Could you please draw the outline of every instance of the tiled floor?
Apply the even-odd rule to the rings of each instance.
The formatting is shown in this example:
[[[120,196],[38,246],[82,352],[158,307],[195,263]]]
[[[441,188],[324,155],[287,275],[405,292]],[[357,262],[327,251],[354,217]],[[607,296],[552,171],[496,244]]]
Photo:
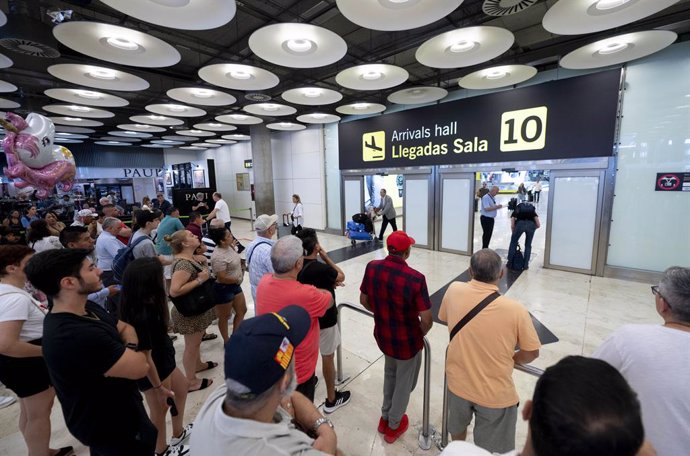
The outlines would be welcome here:
[[[532,364],[544,369],[566,355],[575,354],[589,355],[612,330],[625,323],[636,322],[659,323],[648,287],[643,284],[542,269],[544,228],[535,235],[531,268],[520,276],[507,294],[525,304],[529,310],[559,338],[559,342],[543,347],[540,358]],[[435,446],[427,451],[420,450],[417,440],[422,423],[423,387],[421,374],[419,386],[413,393],[408,411],[411,425],[409,431],[394,445],[386,444],[376,430],[379,417],[383,376],[383,361],[372,335],[373,322],[370,318],[345,309],[342,313],[344,370],[349,379],[345,387],[353,392],[350,404],[331,415],[339,438],[339,446],[346,455],[434,455],[439,453]],[[469,257],[418,249],[413,252],[408,264],[426,274],[430,294],[434,292],[468,268]],[[448,328],[436,324],[427,336],[431,346],[430,421],[434,429],[440,430],[442,413],[443,359],[448,337]],[[383,249],[339,263],[346,275],[345,287],[337,289],[338,302],[358,302],[358,287],[367,261],[385,256]],[[21,455],[27,453],[17,428],[19,408],[16,404],[0,411],[0,455]],[[78,455],[87,455],[88,451],[69,435],[65,428],[58,402],[52,411],[53,447],[75,445]],[[507,251],[510,230],[507,210],[499,213],[491,247]],[[536,378],[516,371],[514,376],[522,402],[530,397]],[[212,389],[190,394],[186,415],[191,422]],[[222,343],[217,339],[202,344],[202,355],[205,360],[222,361]],[[345,237],[320,234],[322,245],[328,250],[348,246],[349,242]],[[237,235],[248,240],[254,237],[247,222],[237,220],[232,223]],[[524,442],[527,426],[521,420],[518,424],[517,444]],[[319,382],[315,401],[320,405],[326,396],[323,382]],[[208,375],[219,385],[222,381],[222,368],[216,368]],[[249,316],[254,314],[247,279],[243,285],[248,300]],[[182,354],[182,341],[180,337],[175,343],[179,361]],[[546,210],[546,198],[538,209],[543,221]],[[481,230],[477,221],[476,240],[481,238]]]

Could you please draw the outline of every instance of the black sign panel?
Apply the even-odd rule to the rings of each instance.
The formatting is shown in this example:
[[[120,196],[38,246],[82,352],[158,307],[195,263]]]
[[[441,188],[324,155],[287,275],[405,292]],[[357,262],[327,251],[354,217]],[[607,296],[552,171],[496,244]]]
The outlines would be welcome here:
[[[185,188],[183,189],[173,189],[173,205],[179,209],[181,215],[186,216],[193,211],[192,206],[196,206],[201,202],[205,203],[206,207],[200,207],[196,210],[203,214],[208,214],[215,204],[212,198],[213,193],[217,190],[214,188]]]
[[[620,71],[614,70],[496,93],[340,124],[339,131],[340,169],[380,168],[431,165],[611,156],[613,151]]]
[[[682,172],[669,172],[665,173],[657,173],[655,187],[655,191],[681,191],[690,192],[690,173]]]

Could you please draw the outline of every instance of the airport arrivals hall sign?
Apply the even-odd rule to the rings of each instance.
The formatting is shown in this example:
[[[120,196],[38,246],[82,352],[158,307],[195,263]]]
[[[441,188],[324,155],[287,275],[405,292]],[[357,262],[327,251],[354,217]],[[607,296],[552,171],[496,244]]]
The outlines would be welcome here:
[[[340,169],[354,169],[554,159],[611,156],[613,150],[620,75],[619,69],[450,102],[339,124]]]

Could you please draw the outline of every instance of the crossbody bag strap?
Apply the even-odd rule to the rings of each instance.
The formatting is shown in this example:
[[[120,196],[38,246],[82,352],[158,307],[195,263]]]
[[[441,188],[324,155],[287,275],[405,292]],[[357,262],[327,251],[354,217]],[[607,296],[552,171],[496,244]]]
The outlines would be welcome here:
[[[452,330],[450,334],[449,343],[453,339],[456,334],[468,323],[479,313],[492,302],[496,299],[501,296],[498,292],[494,292],[485,298],[464,316],[455,326]]]
[[[260,241],[262,242],[258,242],[252,249],[252,250],[249,255],[246,262],[247,264],[248,267],[249,265],[252,257],[257,247],[258,248],[260,245],[265,244],[269,244],[270,246],[270,242],[264,241]]]

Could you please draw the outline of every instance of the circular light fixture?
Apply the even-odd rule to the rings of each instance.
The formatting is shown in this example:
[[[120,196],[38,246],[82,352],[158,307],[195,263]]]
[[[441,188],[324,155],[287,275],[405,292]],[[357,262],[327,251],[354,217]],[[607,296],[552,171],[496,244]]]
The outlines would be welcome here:
[[[277,123],[273,123],[265,125],[269,129],[283,131],[297,131],[306,129],[305,125],[289,122],[281,122]]]
[[[305,105],[325,105],[334,103],[340,101],[343,96],[338,92],[334,90],[317,87],[302,87],[285,91],[281,96],[285,101],[296,104]]]
[[[0,98],[0,108],[5,109],[15,109],[20,107],[20,104],[10,100],[2,98]]]
[[[342,114],[349,115],[363,115],[374,114],[382,112],[386,109],[385,105],[376,103],[356,102],[350,104],[337,107],[336,111]]]
[[[240,80],[247,80],[252,78],[252,74],[247,71],[242,71],[236,70],[238,71],[231,71],[228,73],[229,77]]]
[[[68,125],[90,127],[98,127],[103,126],[103,122],[92,120],[87,120],[80,117],[65,116],[63,117],[50,117],[49,119],[53,121],[54,124]]]
[[[205,88],[195,87],[183,87],[168,90],[167,95],[171,98],[179,102],[205,106],[227,106],[236,103],[236,98],[226,93],[219,91]]]
[[[48,96],[66,102],[79,105],[85,105],[103,107],[121,107],[126,106],[130,103],[126,99],[105,93],[78,89],[56,88],[58,89],[47,89],[44,93]]]
[[[246,125],[259,124],[263,122],[262,118],[247,115],[234,113],[235,114],[231,114],[216,116],[215,119],[217,121],[229,124]]]
[[[136,123],[144,124],[148,124],[160,126],[172,126],[181,125],[185,122],[183,120],[175,118],[152,114],[147,114],[143,115],[139,115],[131,116],[129,120]]]
[[[192,30],[204,30],[217,28],[230,22],[236,13],[236,0],[225,0],[221,1],[215,0],[101,0],[107,5],[129,16],[151,23],[175,29]]]
[[[298,54],[302,54],[308,52],[317,46],[311,41],[307,39],[291,39],[284,42],[285,47],[287,47],[291,51]]]
[[[269,116],[282,116],[295,114],[297,110],[294,108],[286,105],[270,103],[257,103],[255,104],[251,104],[244,107],[243,110],[251,114]],[[215,120],[220,120],[217,116]]]
[[[209,65],[201,68],[198,72],[200,78],[209,83],[218,86],[238,90],[264,90],[276,86],[279,82],[278,76],[266,70],[253,66],[237,64],[222,63]]]
[[[400,104],[409,105],[429,103],[440,100],[446,96],[448,92],[444,88],[429,86],[424,86],[405,89],[393,93],[388,96],[388,101],[393,103]]]
[[[84,98],[91,100],[96,100],[101,99],[103,98],[102,94],[101,94],[97,92],[81,90],[75,90],[75,95],[79,97]]]
[[[619,42],[612,42],[605,45],[596,52],[602,55],[608,55],[616,53],[627,49],[630,45],[629,43]]]
[[[116,80],[117,78],[116,74],[113,70],[99,69],[95,69],[87,73],[87,75],[96,79],[105,80]]]
[[[47,71],[53,76],[57,78],[74,84],[108,90],[129,91],[127,92],[144,90],[149,88],[149,83],[145,80],[137,76],[125,72],[92,65],[74,64],[59,64],[48,67]],[[115,97],[121,107],[128,104],[123,98]],[[102,94],[107,98],[108,94]],[[122,104],[122,99],[126,103]]]
[[[151,133],[147,133],[138,131],[126,131],[115,130],[107,133],[114,137],[127,138],[128,141],[134,138],[138,138],[143,139],[150,138],[153,136]],[[125,125],[118,125],[118,128],[122,129],[126,126],[128,130],[131,129],[131,125]],[[157,130],[152,130],[150,131],[154,132]]]
[[[531,78],[537,74],[536,68],[526,65],[506,65],[502,66],[488,68],[476,71],[465,76],[458,81],[458,86],[468,89],[492,89],[514,85],[525,81]]]
[[[416,50],[415,55],[416,60],[423,65],[433,68],[458,68],[476,65],[494,59],[509,50],[514,42],[514,35],[510,31],[503,28],[490,26],[474,26],[457,29],[442,33],[426,41]]]
[[[449,46],[448,51],[454,53],[458,53],[467,52],[475,48],[478,44],[477,42],[465,40],[462,40]]]
[[[340,85],[347,88],[357,90],[381,90],[397,86],[407,81],[409,74],[405,69],[397,66],[385,64],[367,64],[353,67],[343,70],[336,75],[336,82]]]
[[[194,129],[201,130],[218,131],[223,132],[228,131],[232,131],[238,129],[234,125],[230,125],[225,123],[218,123],[213,122],[209,123],[200,123],[193,125]]]
[[[198,130],[199,129],[195,129],[191,130],[179,130],[175,132],[178,135],[186,136],[201,137],[211,137],[216,135],[216,134],[210,131]]]
[[[315,98],[320,96],[322,92],[320,89],[304,89],[303,94],[305,97],[310,98]]]
[[[129,51],[135,51],[140,49],[140,45],[130,40],[124,38],[118,37],[107,37],[106,40],[107,44],[118,49]]]
[[[369,81],[373,81],[381,79],[384,75],[380,72],[376,71],[367,71],[369,72],[364,72],[359,76],[363,79]]]
[[[176,104],[153,104],[145,107],[146,110],[155,114],[183,117],[198,117],[206,115],[206,111],[199,108]]]
[[[199,98],[205,99],[210,98],[213,96],[213,92],[209,90],[205,89],[196,89],[192,91],[192,96]]]
[[[312,124],[324,124],[338,122],[340,119],[340,117],[335,115],[323,113],[313,113],[297,116],[297,121]]]
[[[248,42],[250,49],[259,57],[271,63],[291,68],[312,68],[325,66],[339,61],[347,53],[347,45],[341,37],[332,31],[315,25],[300,23],[280,23],[266,26],[259,29],[252,33]]]
[[[187,109],[186,107],[179,105],[174,105],[170,104],[172,105],[168,105],[167,109],[170,111],[177,113],[185,112]]]
[[[0,68],[7,68],[12,66],[13,65],[13,61],[9,58],[2,54],[0,54]]]
[[[421,27],[437,21],[452,13],[464,0],[369,0],[364,7],[362,0],[336,0],[337,6],[342,15],[352,22],[364,28],[382,31],[395,31],[406,30]]]
[[[354,103],[352,106],[353,109],[358,110],[365,110],[371,105],[368,103]]]
[[[496,80],[501,79],[507,76],[508,74],[505,70],[497,69],[493,70],[486,73],[485,78],[489,80]]]

